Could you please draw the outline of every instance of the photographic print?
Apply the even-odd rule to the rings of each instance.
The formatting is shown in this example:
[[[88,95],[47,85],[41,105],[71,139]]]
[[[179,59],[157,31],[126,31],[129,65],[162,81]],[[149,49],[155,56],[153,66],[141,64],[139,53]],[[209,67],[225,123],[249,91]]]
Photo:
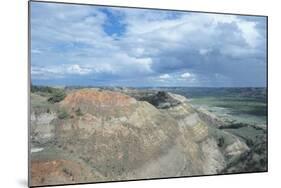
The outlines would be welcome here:
[[[74,184],[200,176],[244,173],[267,172],[267,25],[267,16],[215,13],[124,7],[43,2],[30,1],[29,6],[29,76],[30,82],[29,103],[29,186],[65,185]]]

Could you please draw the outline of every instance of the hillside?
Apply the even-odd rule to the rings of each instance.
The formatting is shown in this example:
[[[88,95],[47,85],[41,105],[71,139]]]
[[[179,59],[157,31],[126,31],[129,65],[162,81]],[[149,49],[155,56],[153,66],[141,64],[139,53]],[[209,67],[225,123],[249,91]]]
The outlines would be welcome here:
[[[31,124],[31,175],[32,185],[40,185],[70,183],[109,181],[169,177],[215,174],[234,172],[248,172],[252,170],[265,171],[265,165],[260,165],[266,156],[263,152],[258,155],[258,151],[265,151],[265,137],[261,138],[260,144],[255,144],[249,141],[258,133],[261,137],[265,135],[265,131],[244,125],[240,128],[227,126],[223,127],[224,121],[219,119],[214,116],[192,106],[185,97],[167,92],[128,90],[81,89],[68,91],[66,97],[60,102],[53,104],[48,103],[48,97],[36,92],[32,93]],[[240,130],[248,127],[253,135],[242,135]],[[248,168],[254,164],[247,164],[244,159],[251,160],[258,169]]]

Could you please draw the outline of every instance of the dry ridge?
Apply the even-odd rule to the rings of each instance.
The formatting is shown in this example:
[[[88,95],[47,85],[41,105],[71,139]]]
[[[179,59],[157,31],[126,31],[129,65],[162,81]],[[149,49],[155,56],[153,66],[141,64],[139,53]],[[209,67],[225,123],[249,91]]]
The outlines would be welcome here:
[[[68,116],[64,118],[58,118],[58,111],[52,111],[48,113],[38,113],[32,112],[32,120],[31,124],[32,130],[33,146],[43,148],[43,151],[35,152],[31,154],[32,164],[32,185],[72,183],[87,181],[93,182],[152,178],[214,174],[222,172],[230,162],[234,161],[241,155],[249,150],[246,144],[237,137],[231,134],[218,129],[202,119],[184,97],[169,93],[161,93],[154,96],[151,100],[155,102],[155,106],[145,99],[139,100],[119,92],[93,89],[83,89],[69,93],[65,99],[59,103],[58,108],[67,112]],[[157,103],[157,95],[161,97],[161,101]],[[220,143],[223,138],[224,142]]]

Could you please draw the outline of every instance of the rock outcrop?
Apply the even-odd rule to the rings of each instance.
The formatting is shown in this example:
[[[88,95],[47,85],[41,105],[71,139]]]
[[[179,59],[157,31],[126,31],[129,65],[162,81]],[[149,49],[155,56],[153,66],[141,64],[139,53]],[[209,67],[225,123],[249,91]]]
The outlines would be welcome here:
[[[93,182],[134,179],[140,179],[210,174],[217,174],[223,172],[227,166],[249,150],[248,146],[238,137],[209,124],[207,118],[201,118],[197,110],[190,105],[185,97],[171,93],[161,92],[155,92],[144,97],[140,96],[136,99],[128,95],[119,92],[93,89],[83,89],[68,94],[64,100],[60,102],[58,109],[63,110],[66,115],[61,118],[57,117],[59,112],[52,112],[48,115],[32,113],[33,142],[48,147],[48,150],[32,156],[32,185],[42,185],[50,183],[50,178],[45,178],[58,171],[59,176],[51,182],[57,184],[82,182],[87,180]],[[50,165],[52,170],[43,171],[39,168],[49,168]],[[59,159],[56,158],[57,153],[52,150],[60,151]],[[63,169],[69,165],[77,167],[69,169]],[[48,160],[60,160],[54,162]],[[46,156],[50,157],[47,161]]]

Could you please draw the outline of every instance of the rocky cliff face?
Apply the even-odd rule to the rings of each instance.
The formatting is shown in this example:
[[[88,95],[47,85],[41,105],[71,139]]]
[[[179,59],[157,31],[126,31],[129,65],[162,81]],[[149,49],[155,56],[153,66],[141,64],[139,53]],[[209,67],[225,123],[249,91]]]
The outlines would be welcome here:
[[[84,89],[70,93],[59,105],[59,110],[64,110],[65,116],[60,117],[58,111],[36,113],[32,111],[32,140],[37,147],[46,147],[43,151],[32,154],[32,185],[36,185],[68,183],[90,182],[154,178],[214,174],[224,172],[228,166],[250,150],[247,144],[240,138],[226,131],[219,129],[207,118],[203,118],[188,102],[183,96],[162,92],[157,92],[147,95],[134,98],[121,92],[90,89]],[[56,170],[49,171],[40,170],[40,166]]]

